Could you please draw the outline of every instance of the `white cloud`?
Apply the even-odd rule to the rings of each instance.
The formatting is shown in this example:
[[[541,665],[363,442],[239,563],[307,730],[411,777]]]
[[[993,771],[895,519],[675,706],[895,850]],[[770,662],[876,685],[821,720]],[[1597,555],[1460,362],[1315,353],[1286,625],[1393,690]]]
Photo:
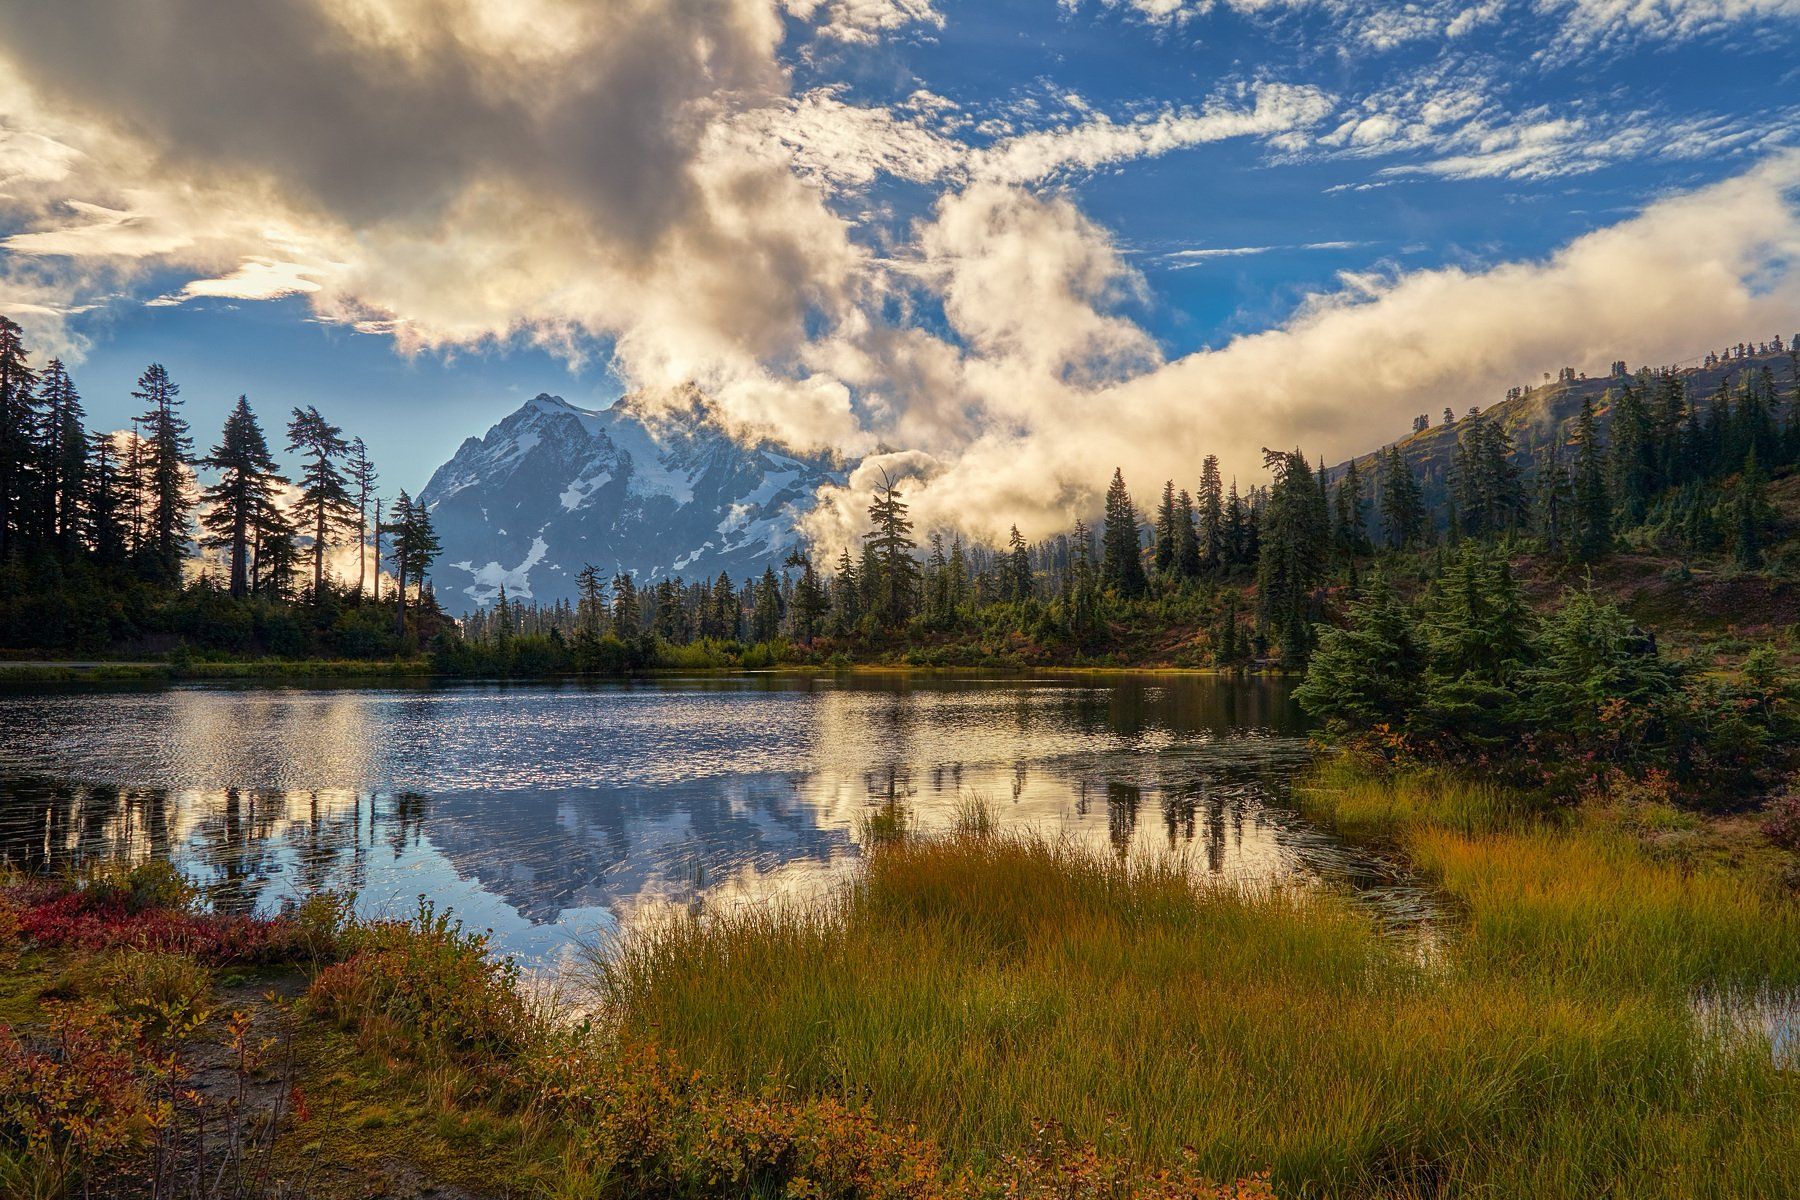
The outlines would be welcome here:
[[[843,42],[857,44],[873,44],[883,36],[916,25],[942,29],[945,20],[930,0],[785,0],[787,12],[803,20],[818,20],[817,30],[820,36]]]
[[[1448,268],[1382,277],[1347,276],[1337,291],[1312,297],[1282,326],[1105,385],[1073,384],[1026,366],[1006,343],[978,347],[958,371],[980,413],[958,440],[925,444],[929,458],[913,460],[909,492],[921,528],[941,526],[997,539],[1015,519],[1031,538],[1064,529],[1075,515],[1091,515],[1112,466],[1121,465],[1140,499],[1148,500],[1163,479],[1192,480],[1205,453],[1221,454],[1228,472],[1260,478],[1260,447],[1297,445],[1333,460],[1405,433],[1415,413],[1493,401],[1524,376],[1569,364],[1597,371],[1613,360],[1659,363],[1750,330],[1786,330],[1800,304],[1800,215],[1790,197],[1800,182],[1800,158],[1785,154],[1738,178],[1656,203],[1637,216],[1580,238],[1545,260],[1508,263],[1481,272]],[[852,532],[866,494],[834,495],[816,520],[816,532],[828,546]],[[997,274],[985,286],[1005,291]],[[1063,315],[1059,327],[1081,327]]]
[[[1538,11],[1564,17],[1564,36],[1576,41],[1609,44],[1635,37],[1681,40],[1717,33],[1733,26],[1800,16],[1800,0],[1537,0]]]

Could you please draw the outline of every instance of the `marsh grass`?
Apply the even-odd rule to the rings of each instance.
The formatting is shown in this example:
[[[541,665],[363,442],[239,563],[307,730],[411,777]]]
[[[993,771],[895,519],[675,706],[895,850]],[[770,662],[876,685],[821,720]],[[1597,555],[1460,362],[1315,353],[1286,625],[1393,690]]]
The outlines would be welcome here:
[[[902,837],[875,844],[862,874],[832,905],[779,907],[671,922],[595,964],[607,1010],[626,1036],[653,1038],[695,1067],[747,1088],[775,1082],[803,1093],[867,1099],[883,1117],[915,1125],[977,1171],[1026,1141],[1043,1118],[1149,1161],[1172,1161],[1190,1147],[1201,1170],[1226,1179],[1267,1166],[1281,1195],[1777,1195],[1800,1187],[1792,1136],[1800,1095],[1757,1038],[1708,1036],[1680,993],[1643,986],[1739,962],[1740,942],[1684,956],[1670,973],[1600,970],[1595,960],[1610,949],[1580,911],[1559,928],[1533,900],[1541,880],[1524,874],[1508,889],[1466,888],[1480,919],[1469,936],[1489,949],[1424,969],[1336,896],[1277,890],[1248,894],[1206,884],[1177,860],[1129,859],[969,823],[943,838]],[[1499,826],[1503,798],[1486,796],[1462,827]],[[1647,916],[1626,942],[1669,932],[1671,916]],[[1707,940],[1736,927],[1700,922],[1688,934]],[[1462,881],[1452,842],[1443,843],[1442,868]]]

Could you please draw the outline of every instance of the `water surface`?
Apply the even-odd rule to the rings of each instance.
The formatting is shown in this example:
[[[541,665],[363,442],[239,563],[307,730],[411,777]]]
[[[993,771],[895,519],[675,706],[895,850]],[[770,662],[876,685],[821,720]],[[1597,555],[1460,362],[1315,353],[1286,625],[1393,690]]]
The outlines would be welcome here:
[[[869,815],[899,805],[923,829],[947,826],[970,798],[985,799],[1002,823],[1075,837],[1128,854],[1170,849],[1190,855],[1201,870],[1246,883],[1343,884],[1397,922],[1416,914],[1420,898],[1386,862],[1322,836],[1285,803],[1287,780],[1308,754],[1286,683],[1181,674],[1051,678],[760,674],[596,685],[82,689],[0,695],[0,859],[37,870],[97,859],[166,857],[203,882],[223,909],[263,912],[315,889],[354,890],[364,913],[404,912],[424,893],[527,959],[555,959],[576,939],[612,934],[671,904],[694,909],[821,893],[854,864]]]

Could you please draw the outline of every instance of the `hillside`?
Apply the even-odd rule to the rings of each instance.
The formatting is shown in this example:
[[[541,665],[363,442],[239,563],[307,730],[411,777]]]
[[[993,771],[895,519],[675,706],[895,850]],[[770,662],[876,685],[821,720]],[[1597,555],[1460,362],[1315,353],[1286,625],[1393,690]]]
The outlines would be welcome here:
[[[1612,397],[1625,382],[1642,381],[1662,372],[1672,372],[1682,379],[1690,402],[1704,407],[1722,384],[1730,384],[1746,371],[1768,367],[1774,371],[1779,395],[1790,399],[1800,375],[1800,359],[1789,348],[1758,353],[1753,348],[1745,356],[1688,366],[1638,367],[1605,375],[1545,375],[1543,381],[1491,405],[1480,406],[1481,420],[1498,423],[1515,446],[1514,460],[1526,468],[1546,460],[1554,448],[1568,445],[1585,399],[1592,399],[1603,430],[1609,420]],[[1368,479],[1378,453],[1394,444],[1422,483],[1428,506],[1441,506],[1459,438],[1470,412],[1457,411],[1455,424],[1445,424],[1441,409],[1429,412],[1430,427],[1378,445],[1354,460]],[[1333,482],[1342,476],[1348,461],[1332,466],[1327,473]]]

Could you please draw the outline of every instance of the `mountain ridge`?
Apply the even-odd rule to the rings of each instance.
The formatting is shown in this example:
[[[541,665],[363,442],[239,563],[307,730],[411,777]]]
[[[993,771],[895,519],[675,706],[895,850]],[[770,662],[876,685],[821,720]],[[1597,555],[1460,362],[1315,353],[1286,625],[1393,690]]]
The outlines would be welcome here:
[[[444,549],[438,569],[440,600],[453,611],[464,612],[493,600],[503,585],[510,595],[546,603],[575,598],[577,573],[589,562],[607,574],[626,572],[648,580],[676,573],[744,576],[780,562],[799,541],[797,526],[821,485],[843,480],[841,466],[827,457],[797,455],[770,442],[741,443],[720,424],[696,393],[685,410],[666,420],[630,395],[604,409],[586,409],[546,392],[532,398],[477,437],[469,437],[433,475],[419,496],[431,512]]]

